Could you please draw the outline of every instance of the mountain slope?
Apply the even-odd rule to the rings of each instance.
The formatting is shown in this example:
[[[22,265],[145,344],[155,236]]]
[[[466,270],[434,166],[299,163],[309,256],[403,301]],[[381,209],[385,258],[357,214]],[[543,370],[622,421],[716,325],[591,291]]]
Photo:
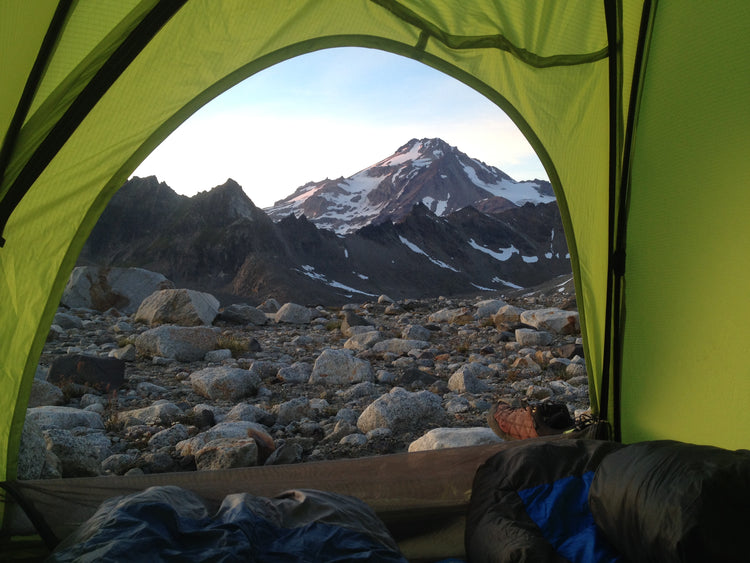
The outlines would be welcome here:
[[[555,201],[550,183],[543,181],[517,182],[501,171],[470,157],[439,139],[412,139],[390,156],[348,178],[309,183],[297,189],[294,193],[265,210],[272,219],[278,220],[290,214],[304,215],[319,227],[329,229],[341,234],[351,233],[367,225],[380,223],[386,220],[398,221],[407,215],[416,204],[421,203],[438,216],[444,216],[470,205],[497,209],[521,205],[527,202],[546,203]]]
[[[370,299],[384,293],[395,299],[476,294],[480,292],[497,293],[536,285],[570,271],[562,223],[550,189],[542,183],[516,183],[498,170],[472,160],[437,139],[408,143],[395,155],[362,172],[372,178],[388,178],[368,192],[361,191],[360,200],[346,199],[353,206],[365,198],[378,209],[377,220],[354,217],[354,225],[365,224],[359,230],[343,222],[338,225],[339,233],[324,229],[304,212],[288,213],[275,222],[251,201],[234,180],[192,197],[180,196],[155,178],[132,178],[115,194],[81,253],[79,264],[143,267],[163,273],[178,285],[212,292],[225,302],[241,299],[256,303],[271,296],[279,300],[332,305],[355,299]],[[297,193],[297,202],[327,202],[344,188],[331,191],[323,185],[315,194]],[[471,181],[452,192],[442,175]],[[504,199],[477,185],[474,180],[509,196]],[[392,187],[400,189],[390,200],[386,197]],[[459,203],[482,197],[471,205],[459,207]],[[428,148],[434,158],[423,156]]]

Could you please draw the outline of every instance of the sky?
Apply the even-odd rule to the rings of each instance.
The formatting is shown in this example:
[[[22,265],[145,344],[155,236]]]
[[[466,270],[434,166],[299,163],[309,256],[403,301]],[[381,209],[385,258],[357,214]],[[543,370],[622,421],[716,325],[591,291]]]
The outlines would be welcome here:
[[[492,102],[459,81],[416,61],[381,51],[361,48],[336,48],[308,54],[283,62],[253,75],[204,106],[179,127],[132,174],[143,177],[153,175],[179,193],[192,196],[234,178],[258,207],[268,208],[307,182],[349,176],[387,157],[413,138],[440,138],[466,154],[498,168],[518,181],[548,177],[535,153],[512,121]]]

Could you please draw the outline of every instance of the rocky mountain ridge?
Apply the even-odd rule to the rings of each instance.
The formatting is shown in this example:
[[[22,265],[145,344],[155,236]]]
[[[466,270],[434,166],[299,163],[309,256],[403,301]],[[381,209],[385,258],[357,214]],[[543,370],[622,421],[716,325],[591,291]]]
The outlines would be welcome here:
[[[407,298],[467,295],[528,287],[570,271],[567,248],[556,203],[515,205],[495,213],[483,213],[470,206],[445,216],[438,216],[420,202],[398,221],[385,220],[344,236],[318,227],[304,216],[288,215],[276,223],[253,203],[236,182],[229,180],[223,185],[191,197],[181,196],[155,178],[134,177],[115,194],[90,236],[80,256],[79,265],[140,267],[164,273],[180,287],[192,287],[217,294],[223,300],[239,297],[257,303],[271,296],[283,302],[293,297],[307,304],[321,303],[342,304],[353,298],[365,298],[387,293],[398,298]]]

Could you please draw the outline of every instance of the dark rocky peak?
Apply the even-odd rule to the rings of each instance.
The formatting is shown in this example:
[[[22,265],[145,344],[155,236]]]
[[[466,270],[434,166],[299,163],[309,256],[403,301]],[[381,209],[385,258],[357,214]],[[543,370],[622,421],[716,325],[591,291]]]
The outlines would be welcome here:
[[[256,220],[265,215],[260,209],[256,207],[238,183],[229,178],[224,184],[215,187],[208,191],[198,193],[192,199],[193,204],[202,207],[211,214],[221,214],[224,218],[232,221],[243,217],[252,220]]]

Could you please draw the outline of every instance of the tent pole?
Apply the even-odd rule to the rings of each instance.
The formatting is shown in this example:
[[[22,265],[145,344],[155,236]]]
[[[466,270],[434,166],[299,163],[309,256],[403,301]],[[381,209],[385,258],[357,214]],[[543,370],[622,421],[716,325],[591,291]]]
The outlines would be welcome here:
[[[63,28],[72,4],[72,0],[61,0],[58,4],[26,82],[24,89],[13,116],[6,136],[0,148],[0,186],[5,176],[5,173],[23,124],[27,116],[45,69]],[[0,215],[4,215],[5,201],[0,199]],[[0,248],[4,246],[5,241],[0,230]]]
[[[614,292],[614,312],[613,327],[614,331],[613,350],[613,415],[617,423],[615,427],[615,439],[621,442],[621,402],[622,368],[625,309],[624,291],[625,279],[627,224],[629,202],[631,161],[634,139],[636,117],[642,89],[642,79],[645,66],[645,54],[653,23],[655,1],[645,0],[643,4],[634,64],[623,149],[623,162],[618,207],[616,241],[616,247],[614,251],[614,268],[613,273],[615,277]]]

